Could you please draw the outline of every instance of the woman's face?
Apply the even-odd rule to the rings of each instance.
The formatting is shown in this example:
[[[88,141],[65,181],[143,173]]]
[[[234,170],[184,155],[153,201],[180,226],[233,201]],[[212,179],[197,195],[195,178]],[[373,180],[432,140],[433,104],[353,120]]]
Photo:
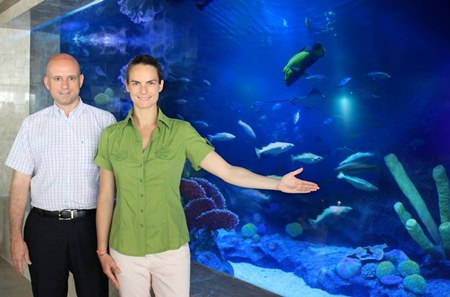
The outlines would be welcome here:
[[[126,83],[126,89],[129,93],[132,101],[135,108],[144,109],[156,106],[159,97],[159,93],[163,90],[164,81],[159,79],[157,69],[150,65],[138,64],[131,67],[129,73],[129,77]]]

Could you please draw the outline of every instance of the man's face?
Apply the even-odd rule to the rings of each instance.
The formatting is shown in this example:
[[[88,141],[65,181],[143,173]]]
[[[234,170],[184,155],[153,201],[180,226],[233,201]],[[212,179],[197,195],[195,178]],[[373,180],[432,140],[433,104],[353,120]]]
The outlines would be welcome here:
[[[65,57],[59,57],[50,61],[47,67],[47,72],[44,78],[44,84],[50,93],[56,104],[62,108],[67,107],[74,107],[78,102],[80,89],[83,83],[84,77],[80,72],[78,64],[72,59]]]

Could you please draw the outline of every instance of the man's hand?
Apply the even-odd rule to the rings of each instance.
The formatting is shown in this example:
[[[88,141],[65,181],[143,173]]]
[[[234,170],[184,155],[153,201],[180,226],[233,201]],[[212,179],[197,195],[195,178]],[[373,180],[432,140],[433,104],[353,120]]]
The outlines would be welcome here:
[[[23,239],[21,238],[12,238],[11,241],[11,254],[13,265],[16,270],[19,274],[24,275],[23,264],[22,262],[25,261],[27,265],[32,265],[29,255],[29,253],[27,245]]]

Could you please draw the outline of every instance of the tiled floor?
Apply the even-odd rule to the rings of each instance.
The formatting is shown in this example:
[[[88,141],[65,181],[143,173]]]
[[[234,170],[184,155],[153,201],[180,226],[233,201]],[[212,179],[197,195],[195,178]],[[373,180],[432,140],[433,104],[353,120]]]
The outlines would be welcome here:
[[[222,273],[216,271],[202,265],[196,263],[192,263],[191,280],[191,296],[196,297],[279,297],[279,295],[269,292]],[[0,256],[0,296],[5,297],[32,297],[30,283],[26,278],[22,277],[16,273],[11,265],[4,259]]]

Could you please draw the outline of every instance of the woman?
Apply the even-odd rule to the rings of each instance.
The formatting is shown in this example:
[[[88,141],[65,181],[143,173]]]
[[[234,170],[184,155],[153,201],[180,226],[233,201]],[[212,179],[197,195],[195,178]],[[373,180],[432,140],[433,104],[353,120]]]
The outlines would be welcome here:
[[[241,187],[276,190],[288,193],[308,193],[319,189],[316,183],[300,180],[295,177],[302,169],[291,172],[279,179],[271,178],[255,174],[243,168],[230,165],[215,152],[213,147],[187,122],[170,118],[163,114],[157,105],[159,94],[163,89],[162,71],[159,62],[151,56],[143,55],[134,58],[128,65],[126,77],[126,88],[134,105],[126,119],[107,128],[102,135],[95,162],[100,168],[100,187],[98,199],[97,216],[98,255],[104,272],[123,296],[130,297],[135,296],[142,297],[149,296],[152,288],[156,296],[189,297],[190,269],[189,235],[181,202],[179,189],[183,168],[187,158],[195,169],[203,169],[227,182]],[[117,202],[114,208],[114,196]]]

